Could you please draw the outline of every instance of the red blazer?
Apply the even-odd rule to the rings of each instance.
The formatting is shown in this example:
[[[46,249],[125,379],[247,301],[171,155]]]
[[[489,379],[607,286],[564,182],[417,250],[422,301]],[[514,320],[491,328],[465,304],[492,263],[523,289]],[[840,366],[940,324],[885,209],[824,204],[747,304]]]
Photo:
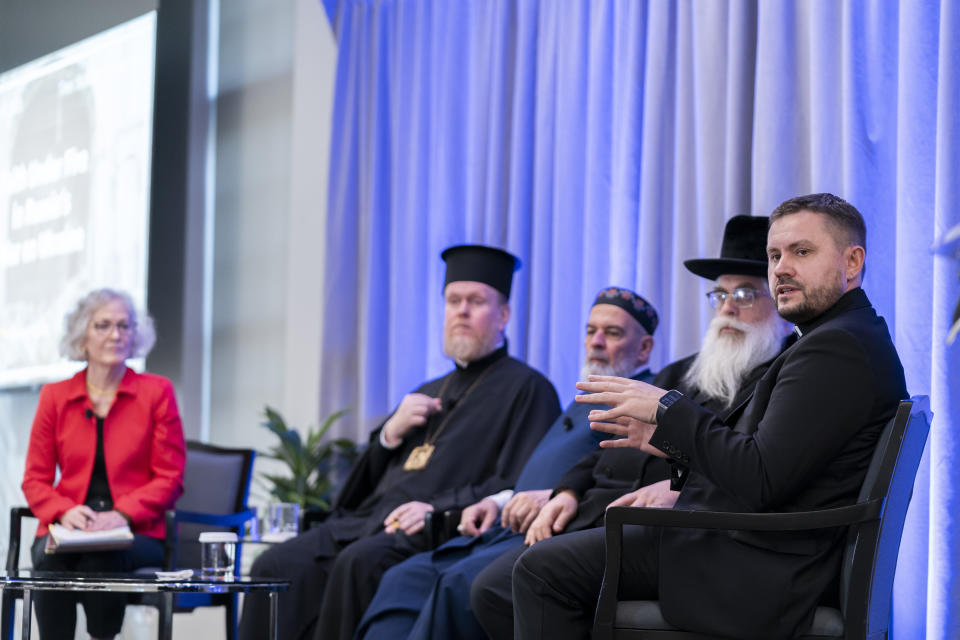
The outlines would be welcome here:
[[[104,451],[107,476],[115,508],[131,517],[133,531],[156,538],[164,537],[164,512],[172,507],[182,493],[185,458],[185,444],[172,383],[164,377],[137,373],[128,368],[118,388],[115,400],[104,422]],[[87,415],[92,406],[87,395],[84,370],[67,380],[46,385],[42,389],[30,436],[22,488],[31,509],[40,521],[37,536],[45,535],[49,524],[58,520],[68,509],[85,501],[93,468],[96,449],[96,419]],[[60,470],[60,480],[55,484],[57,466]]]

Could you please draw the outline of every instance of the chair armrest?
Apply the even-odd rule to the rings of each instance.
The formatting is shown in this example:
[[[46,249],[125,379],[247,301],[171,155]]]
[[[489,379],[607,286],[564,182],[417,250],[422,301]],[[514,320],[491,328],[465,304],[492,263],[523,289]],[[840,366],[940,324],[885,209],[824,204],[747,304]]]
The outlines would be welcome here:
[[[16,572],[19,567],[19,560],[22,528],[21,523],[23,517],[35,517],[30,507],[11,507],[10,511],[9,530],[9,537],[6,567],[8,573]]]
[[[613,637],[613,626],[615,621],[622,552],[622,525],[639,525],[667,527],[732,530],[773,531],[789,531],[819,529],[843,526],[878,519],[883,511],[884,501],[879,498],[852,505],[820,510],[783,513],[745,513],[680,510],[660,508],[626,507],[612,507],[607,509],[605,517],[606,552],[606,565],[595,617],[594,636],[595,640],[606,640]]]
[[[243,511],[226,514],[214,514],[181,510],[174,510],[167,513],[173,515],[173,523],[185,522],[204,525],[222,527],[241,527],[248,521],[256,516],[256,512],[252,509],[248,509]]]
[[[701,511],[635,507],[612,507],[607,509],[605,520],[607,526],[638,525],[709,529],[768,531],[810,530],[842,526],[878,519],[882,513],[884,502],[879,498],[852,505],[821,510],[777,513],[746,513]]]
[[[426,545],[429,550],[439,546],[442,535],[441,531],[443,527],[443,514],[433,511],[429,511],[424,516],[424,533]]]
[[[459,534],[457,528],[460,522],[462,510],[458,508],[454,508],[441,512],[434,511],[425,513],[424,529],[428,548],[432,549],[438,547]]]
[[[173,570],[176,566],[176,551],[179,534],[178,527],[180,523],[188,523],[219,527],[241,529],[244,523],[257,516],[253,508],[238,512],[225,514],[214,514],[181,510],[168,510],[165,515],[166,528],[164,544],[164,570]]]
[[[443,525],[442,534],[443,540],[439,543],[442,544],[456,536],[460,535],[458,528],[459,527],[463,510],[459,508],[455,508],[444,511],[443,517],[444,519]]]

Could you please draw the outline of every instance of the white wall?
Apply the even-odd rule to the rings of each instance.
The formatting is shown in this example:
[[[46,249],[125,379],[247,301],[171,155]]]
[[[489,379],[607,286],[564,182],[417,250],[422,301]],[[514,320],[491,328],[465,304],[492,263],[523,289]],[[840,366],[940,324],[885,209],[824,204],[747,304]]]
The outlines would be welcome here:
[[[305,427],[318,424],[319,347],[322,315],[320,303],[332,97],[336,55],[335,37],[318,0],[277,3],[270,0],[232,0],[221,4],[220,60],[220,94],[217,116],[216,189],[213,286],[213,328],[209,440],[216,444],[266,448],[274,437],[258,424],[265,404],[280,410],[290,424]]]

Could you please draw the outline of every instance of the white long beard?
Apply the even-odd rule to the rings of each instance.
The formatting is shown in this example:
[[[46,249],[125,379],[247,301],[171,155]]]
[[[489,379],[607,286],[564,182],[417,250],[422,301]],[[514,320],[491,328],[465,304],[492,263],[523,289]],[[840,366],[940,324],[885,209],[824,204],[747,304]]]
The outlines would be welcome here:
[[[703,346],[683,379],[684,383],[694,386],[709,397],[722,400],[728,408],[735,398],[746,375],[757,366],[775,357],[781,349],[784,336],[782,321],[773,313],[770,319],[759,325],[748,324],[722,315],[713,319],[705,336]],[[725,326],[740,330],[742,334],[719,333]]]

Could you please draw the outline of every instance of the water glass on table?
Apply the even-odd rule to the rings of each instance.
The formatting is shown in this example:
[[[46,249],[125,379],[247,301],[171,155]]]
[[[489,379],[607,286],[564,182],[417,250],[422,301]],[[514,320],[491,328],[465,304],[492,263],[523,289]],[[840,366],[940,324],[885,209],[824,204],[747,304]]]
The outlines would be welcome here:
[[[204,578],[228,581],[232,581],[234,576],[234,567],[238,538],[235,532],[204,532],[200,534],[199,539],[201,550],[201,573]]]
[[[300,505],[296,503],[273,503],[267,506],[266,530],[261,538],[266,541],[283,541],[296,536],[299,531]]]

